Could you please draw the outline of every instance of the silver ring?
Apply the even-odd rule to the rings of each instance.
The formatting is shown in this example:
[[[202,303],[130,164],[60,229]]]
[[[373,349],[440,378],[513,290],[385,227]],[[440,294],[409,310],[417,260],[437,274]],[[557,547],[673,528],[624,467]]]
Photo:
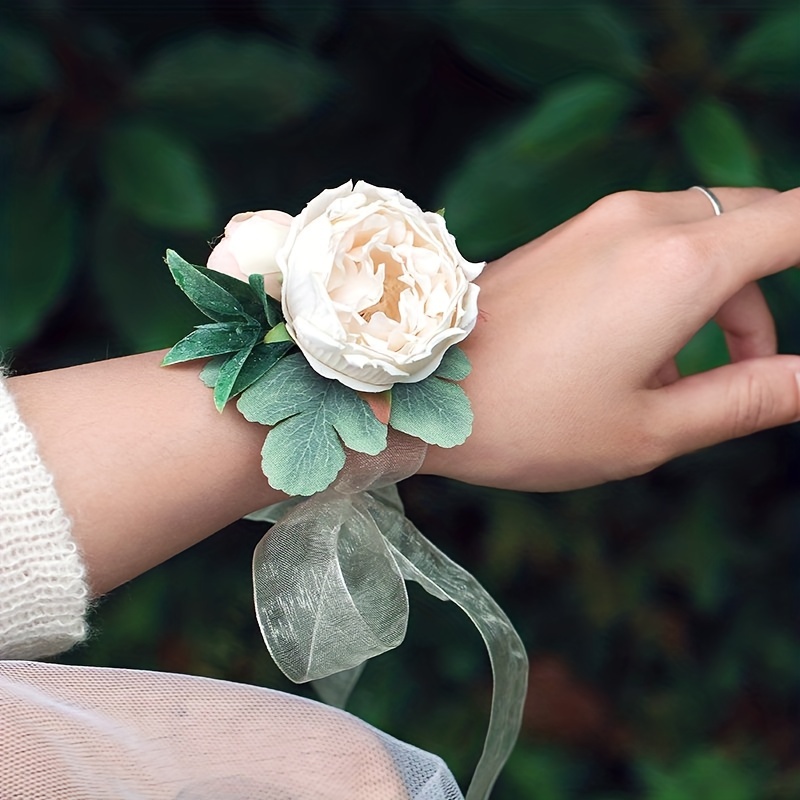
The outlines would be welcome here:
[[[723,212],[723,207],[720,201],[712,191],[705,187],[696,185],[689,188],[697,190],[703,194],[710,202],[713,208],[715,216],[720,216]]]

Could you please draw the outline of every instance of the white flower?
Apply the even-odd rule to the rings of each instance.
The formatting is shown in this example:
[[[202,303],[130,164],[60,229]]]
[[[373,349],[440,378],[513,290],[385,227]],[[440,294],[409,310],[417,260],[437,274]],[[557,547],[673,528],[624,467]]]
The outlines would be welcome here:
[[[322,191],[292,222],[289,232],[275,259],[283,275],[282,303],[287,329],[315,371],[358,391],[380,392],[399,382],[417,382],[434,373],[448,347],[464,339],[476,323],[478,287],[473,283],[485,264],[468,262],[460,253],[440,214],[424,211],[396,190],[351,181],[337,188]]]
[[[285,241],[293,218],[288,213],[272,210],[237,213],[226,225],[224,235],[210,254],[207,264],[208,268],[247,282],[249,275],[259,273],[263,275],[265,291],[276,300],[281,298],[280,270],[275,261],[275,254]]]

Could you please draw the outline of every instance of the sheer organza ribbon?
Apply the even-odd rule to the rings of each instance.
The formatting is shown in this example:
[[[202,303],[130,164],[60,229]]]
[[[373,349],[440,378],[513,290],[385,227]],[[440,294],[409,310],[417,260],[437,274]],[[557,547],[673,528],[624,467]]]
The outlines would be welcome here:
[[[484,748],[466,796],[467,800],[486,799],[515,742],[519,731],[527,684],[528,664],[524,646],[506,614],[471,574],[443,554],[406,517],[395,484],[419,470],[427,447],[422,441],[390,430],[390,445],[377,457],[349,452],[346,466],[332,488],[308,498],[294,498],[251,516],[276,523],[255,548],[253,567],[256,614],[266,645],[279,668],[294,682],[313,681],[321,698],[342,708],[366,661],[399,645],[405,636],[409,612],[405,580],[414,580],[435,597],[455,602],[475,624],[486,644],[494,678],[494,693]]]

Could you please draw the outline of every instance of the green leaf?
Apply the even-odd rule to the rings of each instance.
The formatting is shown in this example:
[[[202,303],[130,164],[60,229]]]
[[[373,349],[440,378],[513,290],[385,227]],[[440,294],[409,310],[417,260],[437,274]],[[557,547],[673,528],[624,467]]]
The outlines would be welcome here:
[[[221,272],[216,271],[203,266],[190,264],[190,267],[221,288],[237,301],[247,316],[254,321],[263,322],[265,315],[264,305],[258,292],[252,288],[252,284],[247,283]],[[179,259],[185,264],[185,260]]]
[[[706,371],[726,364],[730,360],[724,334],[716,323],[708,321],[684,347],[675,358],[681,375],[688,375]]]
[[[548,160],[562,158],[583,147],[608,140],[636,99],[636,93],[627,86],[613,79],[598,75],[589,75],[563,81],[550,88],[542,97],[532,113],[522,120],[514,130],[516,141],[511,143],[520,153],[534,159]]]
[[[221,366],[218,372],[214,388],[214,400],[217,410],[221,412],[233,393],[234,386],[245,362],[252,352],[253,343],[230,356]]]
[[[255,346],[242,366],[231,393],[231,397],[239,394],[264,375],[285,355],[293,348],[294,342],[281,342],[272,344],[265,344],[261,343]]]
[[[288,331],[285,322],[281,322],[268,331],[264,338],[264,343],[267,344],[283,342],[294,342]]]
[[[121,205],[147,224],[161,228],[192,231],[208,231],[213,224],[214,214],[213,195],[202,164],[189,143],[166,131],[154,126],[140,123],[128,123],[117,126],[109,132],[102,151],[102,162],[105,179],[111,196]]]
[[[766,130],[759,130],[757,135],[763,156],[763,165],[766,179],[764,184],[780,191],[792,189],[800,185],[800,153],[793,138],[781,130],[781,126],[767,123],[770,127]]]
[[[438,198],[448,209],[448,226],[466,257],[476,261],[498,256],[563,222],[609,192],[634,186],[650,156],[648,149],[633,146],[621,136],[587,145],[562,159],[553,161],[533,158],[519,148],[520,137],[513,128],[478,143],[474,150],[447,180]]]
[[[692,752],[675,765],[668,769],[660,765],[641,763],[639,770],[647,791],[647,797],[653,800],[684,800],[688,798],[708,798],[712,800],[751,800],[762,796],[765,776],[763,768],[755,770],[745,763],[740,763],[712,750]]]
[[[761,169],[756,150],[744,126],[731,109],[714,98],[708,97],[692,105],[677,121],[677,129],[685,154],[697,173],[698,181],[713,185],[753,186],[761,183]]]
[[[199,375],[201,381],[208,387],[213,389],[217,382],[222,365],[226,362],[228,356],[224,355],[212,359],[203,367]]]
[[[346,460],[342,443],[356,451],[374,455],[386,447],[386,426],[377,421],[369,407],[356,393],[336,381],[323,378],[313,371],[301,353],[293,353],[280,359],[272,369],[243,392],[238,401],[238,409],[248,420],[274,426],[268,435],[262,453],[262,467],[272,486],[293,495],[309,495],[325,489],[331,484]]]
[[[310,44],[329,31],[343,10],[342,4],[337,0],[313,0],[313,2],[295,0],[291,5],[282,0],[258,0],[257,7],[266,18],[273,22],[277,22],[292,35],[294,39],[303,44]]]
[[[304,414],[284,420],[269,432],[262,449],[262,469],[272,487],[294,496],[308,496],[324,490],[334,481],[345,462],[345,453],[339,438],[331,425],[318,424],[319,416]]]
[[[571,3],[561,9],[550,3],[540,8],[499,6],[477,0],[460,0],[441,14],[441,21],[452,33],[457,46],[486,69],[525,86],[547,84],[586,68],[628,79],[638,77],[643,68],[636,27],[626,19],[619,8],[613,8],[597,2]]]
[[[448,208],[448,224],[466,257],[482,259],[499,255],[564,221],[610,190],[631,187],[640,169],[638,162],[647,151],[631,147],[624,137],[621,123],[634,99],[634,94],[622,83],[600,76],[586,76],[560,83],[547,93],[539,104],[514,124],[480,141],[472,152],[446,182],[438,201]]]
[[[5,18],[0,28],[0,99],[5,102],[15,102],[40,93],[54,85],[57,77],[57,68],[43,39],[24,29],[10,26]]]
[[[57,176],[45,174],[23,174],[21,170],[0,184],[0,241],[3,247],[0,262],[0,349],[20,345],[31,339],[40,330],[48,314],[62,297],[71,274],[75,259],[76,221],[74,200],[64,194],[62,183]]]
[[[267,327],[271,329],[283,321],[283,316],[280,302],[267,294],[264,289],[264,276],[258,273],[254,273],[249,276],[249,283],[252,290],[262,305],[267,322]]]
[[[179,342],[167,353],[162,362],[163,366],[179,363],[195,359],[230,353],[254,345],[259,336],[260,329],[256,327],[227,322],[225,323],[216,323],[200,326]]]
[[[192,265],[195,269],[222,288],[236,299],[249,317],[260,322],[265,319],[265,309],[261,294],[253,287],[252,282],[247,283],[221,272],[215,271],[203,266]]]
[[[568,800],[578,796],[583,775],[580,761],[557,748],[527,744],[523,742],[516,747],[504,771],[504,778],[518,797],[534,797],[538,800]],[[591,800],[600,800],[593,796]]]
[[[230,277],[196,265],[190,264],[174,251],[168,248],[165,260],[176,283],[194,305],[207,316],[219,322],[240,321],[256,323],[256,320],[249,316],[239,298],[232,293],[231,288],[238,293],[236,285],[243,286],[241,282],[231,279],[236,283],[232,285],[223,279]]]
[[[471,370],[471,366],[468,358],[461,348],[457,346],[451,346],[445,353],[440,366],[435,370],[434,375],[440,378],[453,381],[462,381],[468,376]]]
[[[467,396],[458,384],[432,376],[422,381],[414,383],[396,383],[392,389],[392,404],[389,425],[395,429],[421,439],[427,443],[447,448],[462,444],[471,433],[473,416]]]
[[[283,321],[282,307],[280,302],[265,294],[264,296],[265,300],[264,306],[266,314],[267,322],[268,326],[274,327]]]
[[[762,17],[742,38],[736,47],[731,58],[723,69],[729,79],[733,79],[737,85],[743,85],[766,91],[785,91],[796,92],[800,73],[800,6],[793,2],[788,8]]]
[[[193,237],[183,240],[178,236],[144,226],[131,216],[123,214],[119,208],[110,205],[100,211],[94,225],[95,242],[92,263],[92,276],[103,308],[131,351],[142,352],[172,346],[205,319],[176,289],[173,280],[164,264],[163,255],[167,245],[179,244],[189,250],[200,245]]]
[[[179,40],[171,40],[147,65],[134,89],[136,97],[149,110],[195,137],[223,138],[243,133],[262,134],[308,114],[320,100],[329,94],[334,84],[330,65],[318,61],[308,54],[287,47],[264,36],[204,33]]]

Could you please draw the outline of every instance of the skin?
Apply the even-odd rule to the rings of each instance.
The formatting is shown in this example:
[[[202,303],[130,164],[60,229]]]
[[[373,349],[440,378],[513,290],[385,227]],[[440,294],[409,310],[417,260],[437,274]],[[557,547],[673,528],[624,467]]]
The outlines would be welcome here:
[[[464,385],[476,412],[473,433],[464,445],[449,452],[431,449],[424,470],[469,482],[521,490],[553,491],[576,488],[643,473],[679,455],[732,438],[797,420],[800,415],[799,356],[777,355],[773,319],[755,280],[800,262],[800,189],[780,194],[765,189],[718,189],[726,213],[714,217],[709,201],[697,190],[662,194],[627,192],[606,197],[583,213],[487,267],[480,279],[482,320],[463,344],[474,368]],[[680,379],[673,357],[712,317],[725,332],[732,364],[698,375]]]
[[[449,450],[430,448],[422,471],[473,483],[520,490],[555,491],[640,474],[682,453],[800,419],[800,356],[777,356],[774,323],[755,280],[800,262],[800,189],[779,194],[766,189],[717,189],[726,213],[716,218],[706,197],[694,190],[658,194],[627,192],[609,196],[547,234],[487,266],[479,280],[481,320],[463,345],[474,367],[464,386],[475,411],[474,432],[463,446]],[[10,387],[52,473],[85,560],[93,593],[102,594],[252,511],[281,499],[259,471],[264,427],[246,422],[232,406],[218,415],[192,364],[161,369],[162,351],[10,379]],[[674,355],[712,317],[726,333],[732,363],[701,375],[679,378]]]

